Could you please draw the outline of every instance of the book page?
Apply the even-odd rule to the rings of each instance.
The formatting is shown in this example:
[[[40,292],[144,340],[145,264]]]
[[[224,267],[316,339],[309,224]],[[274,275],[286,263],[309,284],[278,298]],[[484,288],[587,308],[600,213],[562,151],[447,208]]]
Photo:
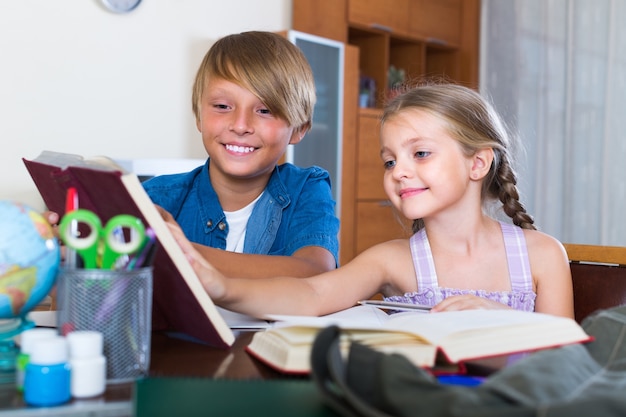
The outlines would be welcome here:
[[[441,340],[453,334],[458,334],[464,332],[475,332],[481,334],[493,329],[514,327],[521,325],[537,325],[559,321],[566,322],[571,320],[569,319],[538,313],[525,312],[517,310],[485,310],[478,309],[472,310],[442,312],[418,315],[410,313],[398,313],[391,316],[386,326],[388,330],[405,331],[418,334],[434,344],[439,344]]]
[[[470,310],[433,313],[411,312],[401,312],[388,315],[374,306],[358,306],[322,317],[292,316],[270,316],[276,321],[275,326],[304,326],[320,328],[335,324],[343,329],[358,330],[380,330],[405,333],[416,335],[430,344],[441,346],[443,340],[461,336],[465,338],[473,335],[482,340],[492,333],[499,337],[504,333],[511,334],[510,330],[527,335],[528,340],[551,336],[537,332],[544,326],[563,328],[573,336],[569,339],[584,338],[584,333],[578,324],[571,319],[551,315],[513,310]],[[552,332],[557,339],[566,340]],[[536,329],[536,332],[525,330],[529,328]]]
[[[274,316],[276,330],[294,331],[301,329],[300,337],[311,337],[311,328],[317,329],[331,325],[337,325],[342,329],[342,333],[352,341],[357,341],[390,352],[407,349],[407,353],[418,348],[422,353],[411,352],[412,360],[417,360],[421,363],[434,365],[434,356],[426,353],[432,353],[438,348],[445,356],[449,363],[458,363],[466,360],[525,351],[530,351],[573,343],[585,342],[589,340],[583,329],[572,319],[545,314],[512,310],[469,310],[431,313],[415,312],[401,312],[388,315],[378,308],[370,306],[359,306],[322,317]],[[290,337],[295,337],[299,333],[292,333]]]
[[[216,306],[216,308],[230,329],[267,329],[272,327],[274,325],[270,322],[265,320],[258,319],[248,315],[236,312],[222,308],[223,307]]]
[[[35,323],[35,326],[40,327],[46,327],[57,328],[57,310],[43,310],[39,311],[35,310],[28,313],[27,318]]]
[[[127,173],[126,170],[109,157],[103,156],[84,157],[80,155],[56,152],[52,151],[44,151],[37,157],[33,161],[59,167],[59,168],[64,169],[70,166],[93,168],[103,170],[119,171],[123,173]]]
[[[437,347],[423,342],[418,336],[403,332],[390,332],[370,329],[373,327],[382,328],[386,322],[385,313],[374,309],[356,307],[323,317],[289,316],[276,316],[287,320],[275,322],[274,328],[265,332],[256,333],[247,349],[254,356],[283,372],[292,373],[308,373],[310,369],[310,353],[316,337],[321,328],[327,325],[338,324],[337,317],[341,318],[341,323],[351,323],[356,324],[348,328],[342,327],[340,338],[340,348],[345,355],[351,343],[358,342],[385,353],[404,354],[415,366],[434,366]],[[371,324],[365,324],[364,320]]]
[[[466,360],[525,351],[531,351],[560,346],[567,344],[586,342],[589,338],[580,325],[572,319],[545,314],[515,310],[466,310],[426,314],[419,316],[402,313],[395,315],[388,321],[386,328],[397,331],[405,331],[421,335],[426,340],[440,349],[450,363],[456,363]]]
[[[345,328],[370,330],[383,328],[389,317],[389,315],[380,309],[372,306],[357,306],[324,316],[273,315],[268,315],[267,318],[276,322],[274,327],[294,326],[313,327],[320,328],[335,324]]]

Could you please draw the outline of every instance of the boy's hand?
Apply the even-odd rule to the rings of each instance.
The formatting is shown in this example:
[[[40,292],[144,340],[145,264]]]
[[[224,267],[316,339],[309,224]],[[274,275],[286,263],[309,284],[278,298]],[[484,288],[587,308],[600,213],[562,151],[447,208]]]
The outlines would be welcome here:
[[[50,224],[53,234],[56,239],[57,240],[61,250],[61,261],[64,262],[65,260],[65,246],[63,241],[59,238],[58,224],[60,220],[60,216],[57,212],[51,211],[43,211],[41,214],[44,219]]]
[[[41,213],[43,214],[42,215],[48,222],[52,228],[54,235],[54,236],[58,238],[58,224],[60,220],[60,217],[58,213],[51,211],[45,211]]]

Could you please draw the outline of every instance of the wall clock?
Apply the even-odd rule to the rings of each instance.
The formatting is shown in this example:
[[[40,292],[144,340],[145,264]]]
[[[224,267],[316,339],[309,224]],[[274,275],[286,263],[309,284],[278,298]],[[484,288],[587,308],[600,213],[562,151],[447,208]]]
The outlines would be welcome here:
[[[113,12],[118,13],[127,13],[135,9],[141,2],[141,0],[101,0],[101,2],[105,8]]]

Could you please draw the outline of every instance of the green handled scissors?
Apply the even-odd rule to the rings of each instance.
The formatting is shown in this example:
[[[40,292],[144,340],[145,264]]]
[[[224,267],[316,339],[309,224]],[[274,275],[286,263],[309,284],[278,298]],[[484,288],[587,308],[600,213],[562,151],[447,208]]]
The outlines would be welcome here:
[[[83,260],[84,268],[89,269],[97,268],[108,269],[114,269],[117,261],[120,256],[133,254],[139,250],[145,241],[146,234],[145,227],[139,218],[125,214],[116,215],[109,220],[104,227],[100,219],[94,212],[84,209],[78,209],[64,214],[59,226],[59,235],[64,244],[78,253]],[[89,227],[89,234],[82,236],[72,231],[75,224],[83,224]],[[128,241],[123,236],[131,237]],[[124,231],[130,231],[126,235]]]

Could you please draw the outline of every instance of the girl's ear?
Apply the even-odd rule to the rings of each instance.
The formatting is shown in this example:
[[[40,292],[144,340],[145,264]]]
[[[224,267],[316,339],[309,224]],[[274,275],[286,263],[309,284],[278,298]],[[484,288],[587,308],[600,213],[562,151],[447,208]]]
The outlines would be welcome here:
[[[494,153],[492,148],[486,148],[478,151],[472,158],[472,164],[470,172],[470,178],[473,180],[480,180],[485,177],[488,173],[490,169],[494,159]]]

